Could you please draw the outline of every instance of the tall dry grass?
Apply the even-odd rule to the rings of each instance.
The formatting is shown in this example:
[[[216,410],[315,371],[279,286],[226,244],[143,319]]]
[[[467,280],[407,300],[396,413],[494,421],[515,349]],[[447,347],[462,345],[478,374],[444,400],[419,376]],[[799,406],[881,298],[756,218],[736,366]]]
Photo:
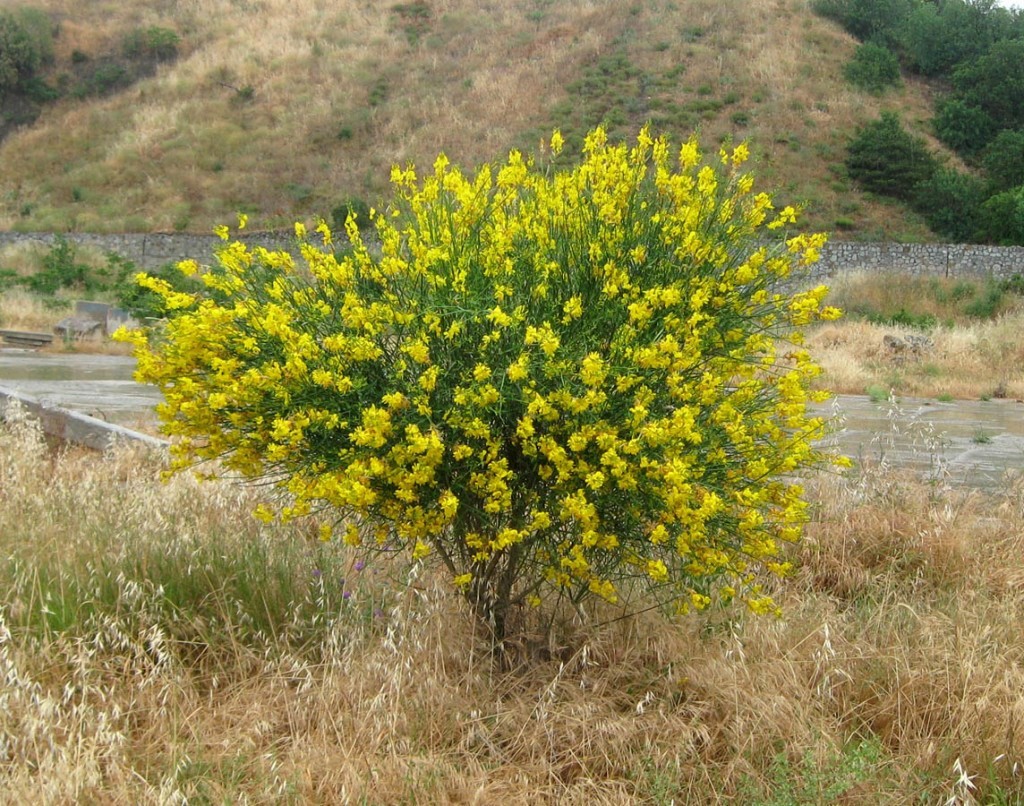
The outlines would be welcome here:
[[[948,490],[880,467],[812,482],[815,520],[794,556],[800,570],[775,593],[786,610],[783,620],[756,618],[730,608],[680,622],[651,612],[621,621],[604,609],[559,622],[549,641],[523,639],[522,665],[509,672],[494,663],[457,599],[420,568],[355,567],[340,547],[318,543],[312,522],[269,528],[248,516],[263,491],[222,482],[199,484],[186,474],[161,485],[159,459],[123,451],[104,456],[53,452],[30,424],[16,416],[0,433],[0,790],[10,802],[174,802],[733,803],[1013,803],[1024,797],[1024,648],[1018,628],[1024,597],[1024,492],[1020,478],[993,494]]]

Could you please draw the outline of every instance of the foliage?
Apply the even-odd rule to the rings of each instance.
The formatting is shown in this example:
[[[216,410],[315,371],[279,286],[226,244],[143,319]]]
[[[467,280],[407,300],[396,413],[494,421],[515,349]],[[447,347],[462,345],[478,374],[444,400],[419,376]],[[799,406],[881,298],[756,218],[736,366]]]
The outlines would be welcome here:
[[[982,235],[986,241],[1009,245],[1024,244],[1024,183],[1020,186],[997,194],[983,202],[981,218]]]
[[[906,68],[940,79],[947,89],[937,96],[933,128],[940,140],[987,174],[988,193],[1007,191],[1021,184],[1024,158],[1013,131],[1024,129],[1024,73],[1019,69],[1024,60],[1024,14],[997,7],[989,0],[948,0],[938,3],[910,0],[815,0],[815,11],[835,20],[864,42],[845,72],[849,81],[877,93],[885,87],[877,70],[882,68],[885,45],[892,60],[897,53]],[[912,203],[939,236],[966,241],[981,240],[1023,244],[1014,221],[1014,203],[1012,197],[993,198],[990,205],[979,190],[983,183],[951,171],[933,179],[926,168],[923,176],[916,172],[915,160],[908,160],[904,142],[887,158],[885,142],[866,143],[863,139],[855,144],[863,153],[852,154],[846,165],[866,188]],[[871,134],[884,139],[881,130]],[[989,148],[998,137],[998,147]]]
[[[514,150],[504,165],[466,177],[442,156],[421,182],[411,167],[392,172],[397,198],[392,214],[376,216],[380,251],[368,249],[353,221],[346,229],[352,252],[336,257],[327,224],[319,225],[327,250],[301,240],[302,269],[289,254],[227,242],[204,280],[211,295],[180,294],[154,277],[142,280],[175,312],[164,329],[121,334],[136,344],[140,380],[157,384],[167,397],[159,409],[166,433],[178,436],[175,468],[214,457],[245,477],[272,479],[292,497],[282,519],[320,507],[348,543],[368,551],[405,552],[444,568],[476,612],[502,640],[514,609],[548,592],[578,602],[595,595],[629,608],[643,590],[683,611],[738,596],[759,613],[777,609],[760,585],[764,574],[786,574],[780,545],[799,538],[807,510],[794,475],[831,458],[813,445],[826,423],[807,412],[808,382],[818,370],[803,349],[777,354],[775,339],[838,311],[820,306],[827,289],[778,294],[776,283],[815,259],[824,236],[764,237],[796,219],[792,207],[773,215],[771,200],[736,168],[748,156],[745,145],[721,154],[721,171],[702,163],[695,138],[682,146],[676,168],[666,141],[641,132],[635,147],[612,146],[600,128],[587,136],[582,164],[571,170],[544,171]],[[560,153],[562,136],[554,134],[550,151]],[[256,515],[273,518],[272,501]]]
[[[941,236],[955,243],[971,242],[977,237],[980,226],[979,218],[982,204],[986,198],[986,183],[977,177],[948,168],[940,168],[928,179],[918,184],[915,189],[914,208],[922,214],[932,230]]]
[[[45,13],[34,8],[20,8],[12,11],[0,10],[0,99],[8,92],[18,89],[21,84],[29,79],[42,65],[52,57],[52,26]]]
[[[953,75],[953,84],[957,94],[966,103],[984,110],[1001,128],[1024,128],[1024,72],[1020,69],[1024,61],[1024,39],[1011,39],[997,42],[983,55],[959,67]]]
[[[1024,184],[1024,129],[1003,130],[989,143],[981,157],[981,163],[992,186],[997,190],[1007,190]]]
[[[914,0],[814,0],[813,7],[818,14],[834,20],[840,24],[850,33],[862,41],[872,40],[886,44],[892,43],[895,39],[895,34],[903,22],[911,13],[915,5]]]
[[[138,284],[135,279],[139,272],[133,262],[114,254],[108,254],[108,264],[114,277],[113,289],[117,305],[139,320],[162,318],[168,313],[163,297],[149,289]],[[166,283],[176,291],[185,293],[197,291],[200,284],[194,279],[182,274],[173,263],[169,263],[152,272],[152,276]]]
[[[370,212],[371,208],[364,200],[353,197],[349,197],[334,207],[331,211],[331,226],[334,231],[344,231],[349,216],[353,216],[359,229],[366,228],[372,224]]]
[[[1013,33],[1004,29],[1001,16],[987,3],[962,0],[947,0],[941,4],[919,3],[904,22],[898,34],[901,46],[910,66],[927,76],[951,75],[957,66],[979,58],[997,40]]]
[[[63,236],[57,235],[48,254],[43,258],[41,270],[23,279],[24,284],[34,292],[51,295],[61,289],[74,289],[84,291],[94,290],[98,284],[92,273],[91,267],[84,263],[78,261],[74,247]]]
[[[173,59],[177,56],[177,49],[181,39],[174,30],[157,26],[152,26],[144,29],[135,29],[125,36],[122,45],[123,54],[130,59],[134,59],[147,57],[162,61]]]
[[[973,155],[982,150],[995,134],[997,129],[996,121],[979,106],[973,105],[956,98],[951,98],[940,103],[933,123],[935,131],[940,140],[958,152],[967,155]]]
[[[1004,301],[1004,290],[1001,284],[990,280],[985,285],[982,293],[967,303],[964,310],[968,316],[979,319],[990,319],[994,317]]]
[[[849,145],[845,164],[851,177],[869,191],[905,200],[914,199],[916,185],[931,178],[936,169],[936,163],[921,139],[913,136],[904,130],[896,114],[892,112],[883,112],[879,120],[861,127]]]
[[[864,319],[875,324],[903,326],[928,331],[938,326],[938,319],[932,314],[915,314],[901,307],[898,311],[887,313],[867,313]]]
[[[872,93],[880,93],[890,87],[897,86],[900,82],[899,62],[895,54],[884,46],[869,42],[858,46],[853,59],[844,66],[844,75],[847,80],[859,88]]]

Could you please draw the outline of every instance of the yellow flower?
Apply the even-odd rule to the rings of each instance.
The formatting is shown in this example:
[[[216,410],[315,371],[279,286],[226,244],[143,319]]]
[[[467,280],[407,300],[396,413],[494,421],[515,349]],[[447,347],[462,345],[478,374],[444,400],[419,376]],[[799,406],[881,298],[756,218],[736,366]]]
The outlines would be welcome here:
[[[583,312],[582,298],[578,295],[574,295],[564,304],[563,309],[564,314],[563,323],[567,323],[580,317]]]
[[[564,146],[564,139],[560,131],[556,129],[552,134],[550,141],[550,149],[554,155],[558,155],[562,150]]]
[[[253,512],[253,516],[265,523],[270,523],[275,517],[274,512],[265,504],[260,503]]]

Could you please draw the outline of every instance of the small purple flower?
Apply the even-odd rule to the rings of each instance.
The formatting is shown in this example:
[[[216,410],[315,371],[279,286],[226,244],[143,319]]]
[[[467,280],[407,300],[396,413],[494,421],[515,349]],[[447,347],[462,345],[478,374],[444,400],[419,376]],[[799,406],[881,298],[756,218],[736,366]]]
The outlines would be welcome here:
[[[378,607],[374,609],[373,614],[374,618],[382,618],[384,614],[382,609]]]
[[[357,573],[361,571],[365,568],[365,564],[363,560],[357,560],[354,564],[354,569]]]
[[[351,598],[351,591],[344,591],[343,594],[343,599],[347,601]]]
[[[322,570],[318,568],[312,570],[312,576],[315,578],[320,578],[322,575]]]

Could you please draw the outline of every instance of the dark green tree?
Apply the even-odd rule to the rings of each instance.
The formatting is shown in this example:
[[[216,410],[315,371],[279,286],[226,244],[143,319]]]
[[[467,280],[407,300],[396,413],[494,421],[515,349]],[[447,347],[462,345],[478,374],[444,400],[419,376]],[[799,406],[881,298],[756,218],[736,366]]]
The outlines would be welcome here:
[[[895,113],[885,111],[878,120],[861,127],[849,145],[845,164],[850,176],[866,190],[907,201],[914,199],[917,185],[931,178],[938,166],[922,139],[913,136],[904,129]]]
[[[953,75],[953,84],[956,94],[965,104],[982,109],[996,122],[998,128],[1024,128],[1024,38],[998,41],[991,46],[985,54],[975,60],[962,64]]]
[[[1003,9],[994,8],[991,0],[946,0],[941,3],[920,3],[906,18],[898,35],[903,53],[908,66],[926,75],[950,75],[958,65],[974,60],[985,54],[994,42],[1011,35],[1004,24],[1008,18]]]

